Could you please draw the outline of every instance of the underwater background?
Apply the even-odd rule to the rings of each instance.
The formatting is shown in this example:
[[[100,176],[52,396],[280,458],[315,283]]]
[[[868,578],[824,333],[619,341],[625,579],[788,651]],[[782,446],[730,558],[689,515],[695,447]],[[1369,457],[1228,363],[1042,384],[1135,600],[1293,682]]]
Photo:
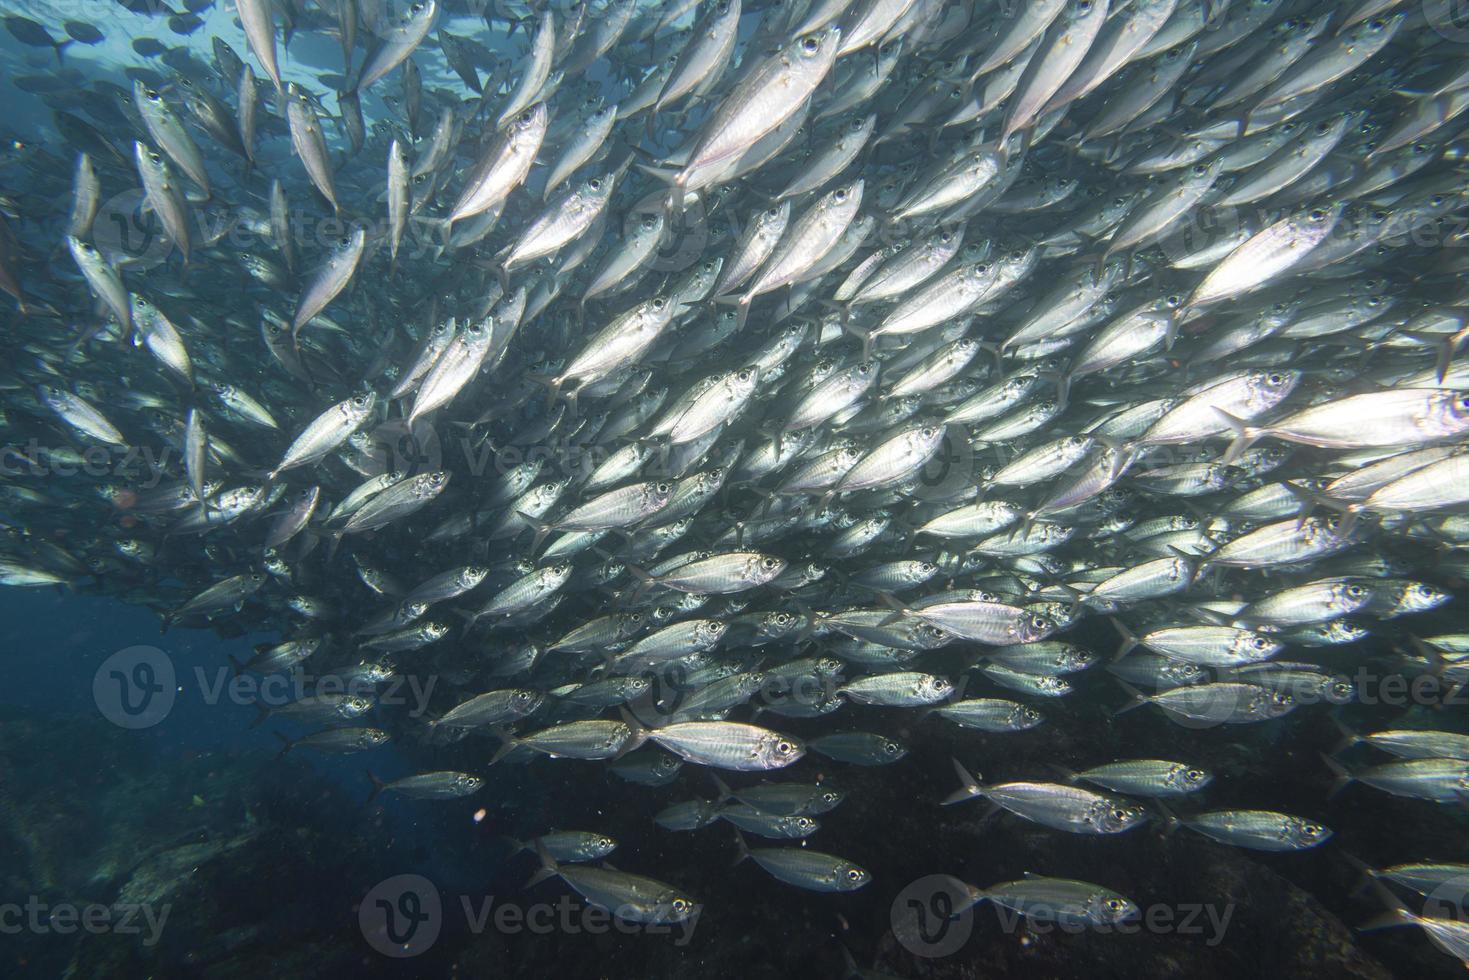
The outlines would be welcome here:
[[[1422,448],[1351,442],[1333,447],[1296,440],[1291,458],[1304,500],[1267,516],[1239,519],[1190,553],[1196,538],[1144,554],[1121,533],[1090,538],[1058,560],[963,566],[965,550],[913,543],[924,521],[973,498],[994,472],[1047,438],[1086,432],[1079,416],[1111,414],[1168,397],[1171,410],[1217,373],[1291,371],[1312,391],[1291,409],[1397,388],[1468,389],[1457,347],[1465,303],[1458,235],[1365,260],[1300,286],[1291,301],[1310,311],[1349,295],[1355,284],[1400,301],[1392,330],[1366,317],[1340,345],[1242,346],[1197,374],[1185,362],[1206,340],[1182,315],[1150,342],[1092,373],[1078,371],[1075,349],[1037,350],[1004,364],[1006,330],[1048,303],[1063,274],[1114,277],[1092,329],[1175,287],[1185,299],[1156,307],[1158,324],[1171,310],[1206,311],[1198,276],[1171,278],[1177,241],[1135,266],[1100,251],[1101,234],[1073,233],[1080,212],[1045,196],[1074,170],[1090,204],[1129,181],[1116,155],[1186,142],[1217,118],[1202,104],[1158,113],[1146,140],[1135,132],[1096,139],[1109,148],[1094,161],[1075,151],[1046,157],[1044,147],[1003,150],[1038,124],[1034,119],[997,139],[1004,110],[987,107],[988,182],[1033,153],[1014,196],[1041,195],[983,233],[996,247],[958,259],[994,265],[1045,251],[1020,293],[1040,305],[978,304],[939,318],[938,334],[978,311],[1006,328],[983,333],[991,349],[968,348],[948,400],[922,403],[940,419],[961,397],[972,397],[1019,369],[1035,374],[1024,398],[1050,399],[1054,380],[1076,387],[1050,404],[1058,421],[995,442],[995,458],[959,449],[949,469],[832,517],[812,518],[842,493],[880,495],[914,473],[847,490],[839,481],[816,487],[807,515],[760,544],[793,572],[799,562],[820,565],[827,577],[792,583],[767,575],[749,591],[777,582],[748,610],[728,583],[705,590],[667,585],[678,569],[652,563],[698,545],[699,558],[754,546],[742,536],[780,507],[773,479],[719,492],[743,454],[767,442],[780,454],[774,419],[795,400],[778,387],[786,359],[820,379],[874,357],[890,365],[926,364],[931,336],[889,331],[842,300],[803,297],[777,309],[776,292],[752,293],[739,306],[697,299],[712,324],[709,338],[686,325],[679,357],[657,359],[641,380],[676,392],[715,372],[721,381],[768,354],[788,318],[811,318],[810,339],[797,340],[741,405],[676,473],[640,472],[649,482],[691,480],[690,473],[719,473],[686,543],[660,555],[676,538],[631,558],[643,514],[580,553],[567,575],[534,600],[477,613],[470,607],[505,594],[548,566],[533,556],[582,525],[563,523],[571,504],[598,491],[557,498],[565,505],[486,536],[490,506],[468,493],[516,471],[502,462],[492,478],[461,461],[438,510],[408,511],[355,536],[328,524],[326,502],[279,546],[286,572],[266,571],[259,538],[287,507],[278,496],[262,502],[284,474],[304,486],[308,466],[324,469],[322,500],[337,504],[367,477],[432,468],[411,454],[342,464],[356,446],[347,434],[309,460],[274,462],[313,419],[363,388],[380,389],[383,409],[433,324],[457,310],[464,333],[483,301],[486,309],[524,311],[528,283],[545,298],[542,332],[498,347],[500,358],[481,375],[477,361],[465,388],[485,411],[456,404],[455,425],[495,433],[489,443],[503,460],[516,445],[554,442],[578,424],[548,405],[567,395],[560,372],[612,315],[679,284],[697,259],[717,253],[726,261],[750,222],[679,243],[690,254],[590,305],[545,285],[555,277],[509,269],[504,252],[542,210],[541,186],[532,194],[514,180],[497,206],[507,215],[476,241],[443,251],[412,233],[413,247],[390,261],[376,238],[350,292],[333,291],[325,325],[300,323],[299,293],[322,281],[311,272],[340,246],[317,234],[282,289],[266,278],[250,283],[230,247],[196,240],[190,267],[171,250],[182,245],[148,223],[148,247],[163,241],[165,259],[127,271],[129,289],[174,280],[154,297],[181,325],[192,308],[222,324],[232,308],[241,320],[196,344],[197,321],[183,329],[202,377],[253,388],[282,423],[269,437],[227,423],[221,410],[206,424],[233,457],[206,455],[205,476],[261,491],[241,524],[203,534],[168,530],[166,520],[128,509],[157,488],[154,481],[121,504],[100,494],[124,479],[4,470],[4,570],[20,586],[0,589],[0,975],[37,977],[1363,977],[1455,976],[1469,954],[1461,904],[1469,878],[1445,871],[1440,894],[1386,889],[1378,873],[1395,862],[1469,863],[1469,763],[1426,794],[1345,783],[1376,761],[1360,735],[1390,729],[1465,733],[1461,651],[1419,638],[1463,637],[1463,500],[1418,516],[1352,510],[1355,531],[1329,503],[1311,495],[1357,466]],[[264,105],[275,98],[230,1],[164,5],[161,0],[0,0],[0,192],[20,215],[10,215],[23,296],[3,296],[5,461],[35,461],[25,446],[37,431],[48,445],[85,446],[76,425],[34,390],[59,378],[115,420],[138,421],[163,403],[170,451],[203,391],[139,368],[153,342],[118,326],[91,276],[79,275],[64,241],[77,143],[53,113],[84,114],[99,79],[132,91],[128,67],[149,85],[208,70],[214,96],[234,105],[231,86],[218,83],[218,37],[255,69]],[[725,679],[808,657],[849,655],[847,680],[924,671],[957,679],[978,670],[984,656],[975,638],[960,649],[875,642],[898,625],[929,624],[917,599],[946,589],[995,589],[961,599],[1039,613],[1044,631],[1014,645],[1045,643],[1051,635],[1090,654],[1074,692],[1063,700],[991,682],[985,697],[1016,698],[1044,715],[1044,725],[1006,732],[947,724],[931,708],[960,700],[963,684],[925,702],[898,691],[833,697],[805,713],[763,707],[752,696],[696,717],[771,726],[805,754],[790,773],[754,771],[760,767],[703,765],[696,750],[637,748],[684,761],[676,777],[657,786],[622,777],[612,770],[623,752],[543,759],[531,741],[540,728],[577,717],[637,725],[636,736],[689,719],[658,699],[629,697],[580,714],[571,704],[577,686],[604,679],[602,656],[623,657],[631,636],[597,637],[579,659],[541,661],[545,646],[585,623],[692,595],[712,604],[697,613],[730,628]],[[1303,673],[1350,679],[1352,697],[1301,706],[1256,726],[1177,718],[1105,679],[1119,646],[1111,615],[1126,619],[1134,634],[1169,623],[1237,623],[1243,632],[1260,624],[1238,616],[1252,604],[1302,582],[1381,580],[1377,606],[1364,607],[1370,635],[1341,647],[1295,647],[1281,661],[1308,660]],[[1442,21],[1432,2],[1343,4],[1259,0],[1166,3],[1174,19],[1193,13],[1213,31],[1239,17],[1250,24],[1217,86],[1274,50],[1283,24],[1311,23],[1324,40],[1349,30],[1347,7],[1382,7],[1401,46],[1323,88],[1331,97],[1317,110],[1333,119],[1376,114],[1375,139],[1423,103],[1436,183],[1420,188],[1416,170],[1399,178],[1412,192],[1364,197],[1363,209],[1413,210],[1424,193],[1450,197],[1437,216],[1469,210],[1458,101],[1469,85],[1435,87],[1439,74],[1458,76],[1465,64],[1465,37],[1432,32]],[[952,759],[978,780],[1049,780],[1075,786],[1078,769],[1122,759],[1179,759],[1212,777],[1211,806],[1257,807],[1318,821],[1328,827],[1331,841],[1273,853],[1201,834],[1188,826],[1201,804],[1172,797],[1130,833],[1060,831],[987,801],[941,806],[956,788]],[[848,158],[828,179],[794,196],[797,217],[850,165],[876,202],[881,182],[928,178],[939,149],[962,139],[936,123],[954,109],[921,102],[933,74],[964,79],[963,99],[972,98],[972,68],[1025,3],[934,3],[935,24],[964,20],[927,50],[920,44],[869,96],[882,105],[879,120],[916,113],[913,126],[885,133],[881,151]],[[386,741],[361,752],[314,751],[297,741],[330,726],[289,719],[291,705],[320,693],[332,671],[371,661],[356,629],[403,597],[367,584],[374,568],[411,586],[451,567],[467,566],[489,582],[469,600],[452,593],[450,653],[422,653],[439,636],[406,638],[392,679],[375,687],[369,711],[350,720],[380,726]],[[387,144],[428,151],[437,110],[426,103],[417,128],[404,126],[398,67],[360,95],[369,148],[355,152],[336,95],[348,91],[335,4],[292,1],[300,29],[281,47],[283,80],[313,90],[349,215],[383,211]],[[777,779],[841,789],[841,806],[820,814],[820,834],[810,843],[866,872],[862,888],[795,886],[739,858],[771,841],[738,834],[716,809],[730,804],[727,780],[736,794]],[[200,195],[178,194],[190,210],[229,206],[254,221],[269,213],[272,179],[323,222],[333,211],[309,182],[281,115],[246,168],[190,121],[216,183],[210,205]],[[606,834],[616,845],[605,867],[675,884],[698,897],[695,917],[630,920],[533,842],[553,830]],[[442,0],[438,26],[473,38],[494,55],[498,68],[484,70],[486,101],[512,100],[531,37],[547,10],[585,35],[618,4],[594,4],[595,15],[575,20],[577,6],[494,5],[488,15]],[[1129,921],[1057,922],[1049,906],[1028,917],[961,886],[1020,881],[1027,875],[1100,883],[1137,903]],[[652,141],[619,166],[584,164],[632,175],[638,194],[618,187],[606,250],[596,253],[581,274],[636,237],[637,216],[662,207],[681,139]],[[1204,571],[1206,556],[1229,540],[1276,521],[1282,527],[1305,523],[1308,505],[1346,550]],[[1214,528],[1225,504],[1276,479],[1237,467],[1204,493],[1146,486],[1125,503],[1133,520],[1177,515],[1191,531]],[[1191,593],[1214,617],[1181,614],[1182,597],[1124,597],[1115,606],[1083,601],[1108,574],[1150,561],[1185,561]],[[567,104],[585,91],[624,97],[662,51],[652,40],[618,42],[561,83]],[[484,147],[498,146],[495,111],[466,108],[425,215],[445,219]],[[740,57],[754,60],[812,12],[832,7],[835,22],[875,3],[747,4],[738,29]],[[1049,494],[1098,455],[1141,439],[1147,428],[1090,442],[1073,466],[1005,492],[1027,502],[1010,517],[1024,532],[1065,510]],[[525,688],[547,698],[542,715],[508,716],[472,732],[426,722],[487,691]],[[825,251],[852,246],[819,283],[828,292],[879,245],[894,257],[942,226],[919,223],[871,239],[825,241]],[[859,730],[898,743],[901,757],[886,765],[805,751],[820,736]],[[307,633],[330,637],[319,672],[256,670],[251,658]],[[855,461],[908,418],[865,417],[848,429],[847,404],[822,419],[834,426]],[[142,134],[97,118],[88,123],[115,152],[106,189],[134,191],[133,140]],[[431,36],[412,54],[425,90],[470,91]],[[1188,453],[1209,444],[1212,462],[1245,430],[1207,418],[1204,430],[1155,465],[1204,465]],[[1077,134],[1140,75],[1103,78],[1058,132]],[[718,205],[745,214],[772,208],[785,181],[733,185]],[[800,623],[745,650],[732,641],[750,615],[780,608]],[[292,337],[312,387],[259,341],[265,307]],[[851,581],[880,563],[911,562],[928,567],[921,582],[871,588]],[[239,574],[281,579],[210,607],[190,606],[210,585]],[[435,781],[426,799],[395,783],[419,774],[470,774],[478,779],[462,797]],[[714,86],[662,136],[698,130],[734,82]],[[673,832],[657,824],[664,810],[687,801],[705,801],[694,833]],[[882,515],[873,539],[845,551],[832,542],[874,512]],[[67,39],[64,21],[93,26],[100,39],[78,28],[63,49],[52,50],[15,17]],[[840,134],[804,130],[796,174]],[[147,538],[146,575],[116,555],[116,541]],[[583,376],[594,419],[625,405]],[[166,465],[164,488],[185,488],[194,476],[179,451]],[[821,616],[867,610],[851,633],[817,625]],[[1435,597],[1407,621],[1402,593],[1417,583]],[[494,520],[512,520],[527,486],[494,501]],[[1322,177],[1320,196],[1363,179],[1359,169]],[[888,186],[884,213],[926,206]],[[982,235],[959,194],[960,215],[941,227],[968,226],[969,244]],[[1422,441],[1457,450],[1469,437],[1462,427]],[[591,126],[592,108],[557,135],[569,143]],[[353,50],[357,70],[380,48],[365,34]],[[1117,20],[1165,4],[1112,2]],[[1431,375],[1449,338],[1448,371],[1432,383],[1402,380]],[[1068,0],[1060,23],[1087,16],[1090,0]],[[513,618],[559,594],[547,617]],[[438,449],[448,461],[455,443],[446,418]],[[645,128],[641,118],[618,123],[635,144]],[[319,600],[328,611],[287,605],[287,596]],[[1090,513],[1074,522],[1090,530],[1114,514]],[[1266,445],[1285,430],[1263,427],[1248,434]],[[1244,136],[1221,137],[1208,152],[1227,153]],[[616,578],[594,577],[622,556],[636,573],[619,565]],[[660,9],[631,3],[637,25]],[[843,58],[880,59],[876,43]],[[700,606],[666,606],[670,616],[691,616]],[[686,4],[681,26],[707,15]],[[322,364],[347,365],[338,377],[317,372]],[[1033,43],[1049,45],[1056,28],[1044,28]],[[1227,123],[1248,107],[1220,107]],[[707,684],[679,686],[675,702]],[[714,424],[676,445],[687,445],[715,430]],[[721,665],[691,659],[689,672]]]

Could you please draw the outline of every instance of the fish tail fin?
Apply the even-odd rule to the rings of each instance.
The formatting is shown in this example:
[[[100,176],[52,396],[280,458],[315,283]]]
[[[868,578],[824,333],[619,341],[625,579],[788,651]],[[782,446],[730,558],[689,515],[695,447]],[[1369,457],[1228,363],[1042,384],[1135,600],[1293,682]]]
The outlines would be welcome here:
[[[852,322],[844,315],[840,325],[842,329],[851,334],[862,342],[863,348],[862,361],[870,361],[876,338],[874,331]]]
[[[737,849],[737,855],[731,866],[736,866],[742,863],[747,859],[751,857],[750,851],[743,835],[738,828],[734,828],[734,836]]]
[[[735,332],[741,330],[746,323],[749,309],[755,297],[754,293],[746,292],[737,296],[729,295],[716,296],[713,300],[715,304],[723,306],[734,306],[736,310],[737,322]]]
[[[257,712],[256,716],[250,723],[249,728],[253,729],[259,727],[269,716],[272,710],[268,706],[257,701],[255,705]]]
[[[548,393],[547,400],[548,409],[553,406],[555,402],[560,395],[563,382],[558,376],[532,373],[527,376],[529,380],[546,388]]]
[[[961,787],[942,801],[942,805],[951,805],[969,800],[983,795],[983,789],[978,777],[969,773],[957,759],[953,759],[952,764],[961,783]]]
[[[489,764],[494,765],[516,749],[522,744],[521,740],[513,735],[506,726],[496,726],[492,732],[502,740],[502,744],[492,757]]]
[[[531,841],[542,865],[527,881],[525,887],[529,888],[546,880],[560,875],[559,865],[546,849],[540,838],[535,838]]]
[[[532,555],[538,550],[546,537],[553,529],[551,525],[527,514],[522,511],[516,510],[517,515],[530,526],[535,528],[536,532],[531,548]]]
[[[1460,345],[1469,333],[1464,329],[1443,340],[1439,350],[1436,366],[1436,376],[1438,383],[1442,384],[1449,371],[1454,357]]]
[[[1354,896],[1358,895],[1377,879],[1377,871],[1371,867],[1365,862],[1351,854],[1344,852],[1338,852],[1345,861],[1361,876],[1361,881],[1350,895]]]
[[[275,757],[275,760],[279,760],[285,756],[291,749],[296,742],[280,732],[272,732],[282,743],[282,747]]]
[[[650,591],[657,586],[657,579],[643,568],[627,563],[625,566],[627,570],[637,580],[638,585],[629,600],[629,604],[635,604]]]
[[[1362,736],[1349,726],[1333,713],[1331,721],[1343,738],[1332,748],[1329,754],[1333,757],[1362,741]]]
[[[1044,768],[1051,772],[1057,779],[1063,782],[1070,783],[1076,782],[1078,777],[1078,773],[1071,769],[1058,763],[1044,763]]]
[[[1333,799],[1354,780],[1354,777],[1340,761],[1325,753],[1320,753],[1320,757],[1333,774],[1335,778],[1331,789],[1328,795],[1328,799]]]
[[[1155,799],[1153,802],[1163,818],[1163,825],[1162,832],[1166,836],[1174,832],[1180,824],[1179,818],[1168,806],[1159,799]]]
[[[1370,931],[1387,928],[1419,924],[1420,918],[1415,915],[1390,891],[1374,877],[1369,877],[1366,884],[1378,899],[1386,906],[1386,910],[1363,925],[1357,927],[1357,931]]]
[[[912,610],[904,606],[902,602],[893,594],[878,590],[876,594],[879,601],[893,612],[891,616],[884,620],[880,625],[886,626],[899,621],[906,616],[914,615]]]
[[[820,305],[838,313],[840,317],[840,324],[844,326],[849,323],[852,307],[851,301],[840,301],[825,299],[821,299],[817,301]]]
[[[1219,418],[1225,422],[1234,436],[1234,440],[1220,462],[1227,464],[1232,463],[1260,438],[1268,433],[1268,430],[1249,426],[1244,421],[1215,406],[1213,410]]]
[[[371,805],[384,789],[386,784],[370,770],[365,771],[372,785],[372,788],[363,805]]]
[[[711,771],[711,777],[719,794],[716,802],[721,804],[733,798],[733,794],[731,788],[715,773]]]
[[[325,560],[328,565],[332,563],[340,546],[344,533],[341,529],[324,532],[328,540],[328,548],[325,556]]]
[[[1139,645],[1140,641],[1137,636],[1130,631],[1127,626],[1115,617],[1109,617],[1110,621],[1120,634],[1121,642],[1117,651],[1112,658],[1114,663],[1120,661]]]
[[[68,39],[57,42],[53,42],[58,65],[64,64],[64,56],[63,58],[64,49],[74,43],[72,39]]]
[[[1131,700],[1126,704],[1112,712],[1112,716],[1116,717],[1150,702],[1152,698],[1119,678],[1118,682],[1129,695]]]
[[[804,622],[793,640],[793,644],[798,645],[805,643],[815,631],[819,623],[818,614],[814,612],[799,598],[792,598],[800,615],[804,618]]]

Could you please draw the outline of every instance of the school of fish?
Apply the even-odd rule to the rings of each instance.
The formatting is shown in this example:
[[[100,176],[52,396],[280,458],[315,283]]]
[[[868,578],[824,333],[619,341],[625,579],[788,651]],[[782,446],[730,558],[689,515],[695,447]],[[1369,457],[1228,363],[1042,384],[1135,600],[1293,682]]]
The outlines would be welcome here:
[[[646,815],[667,833],[733,827],[737,854],[782,884],[822,893],[885,886],[850,856],[806,845],[841,802],[840,766],[905,764],[890,718],[969,731],[949,805],[974,801],[1064,834],[1185,829],[1231,847],[1286,853],[1330,844],[1328,825],[1273,808],[1268,782],[1224,795],[1257,808],[1210,806],[1213,775],[1187,758],[1100,758],[1085,771],[1012,773],[990,747],[1091,699],[1232,737],[1300,710],[1334,712],[1357,694],[1342,668],[1368,649],[1390,651],[1397,672],[1469,682],[1469,631],[1424,634],[1403,619],[1444,609],[1469,571],[1469,231],[1469,58],[1436,4],[1385,0],[614,0],[557,4],[239,0],[228,10],[141,3],[185,37],[212,18],[212,63],[150,37],[137,67],[113,77],[75,67],[102,30],[6,16],[11,38],[68,67],[66,90],[35,81],[50,128],[8,136],[0,158],[0,287],[6,294],[0,583],[67,587],[153,608],[171,626],[278,635],[238,669],[352,681],[264,713],[295,753],[481,740],[485,765],[473,772],[430,770],[372,788],[428,801],[492,789],[499,766],[595,764],[649,788],[680,782],[695,797]],[[1448,710],[1438,728],[1355,730],[1322,763],[1340,782],[1447,806],[1469,800],[1469,736]],[[598,831],[557,831],[521,845],[584,900],[634,922],[681,922],[706,913],[692,886],[598,865],[618,844]],[[1469,965],[1469,922],[1409,907],[1415,895],[1469,894],[1469,865],[1417,861],[1363,871],[1387,914]],[[1035,919],[1107,925],[1138,915],[1138,902],[1104,883],[1034,876],[958,890]],[[406,718],[374,694],[404,673],[438,677],[431,718]],[[305,74],[290,53],[315,35],[340,43],[343,72]],[[782,774],[809,754],[837,767],[833,783]]]

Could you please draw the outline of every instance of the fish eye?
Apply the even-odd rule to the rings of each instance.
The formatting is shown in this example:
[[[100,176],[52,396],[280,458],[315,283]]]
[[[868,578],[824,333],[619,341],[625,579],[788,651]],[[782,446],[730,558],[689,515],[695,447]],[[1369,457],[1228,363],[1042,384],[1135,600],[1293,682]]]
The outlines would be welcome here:
[[[1192,173],[1196,176],[1201,176],[1206,175],[1208,171],[1208,167],[1203,164],[1195,164],[1192,168]]]
[[[656,485],[655,491],[660,494],[665,494],[671,492],[672,488],[669,483],[664,482]]]
[[[1327,213],[1324,209],[1317,208],[1311,210],[1309,214],[1310,219],[1314,221],[1321,221],[1326,217]]]
[[[816,38],[807,36],[802,42],[802,50],[809,54],[815,54],[819,49],[820,45]]]
[[[654,310],[662,310],[666,304],[665,300],[661,298],[655,298],[652,304]]]
[[[852,868],[847,871],[847,877],[850,881],[855,882],[861,881],[865,874],[860,869]]]
[[[1349,597],[1358,598],[1365,596],[1367,593],[1367,588],[1356,584],[1347,586],[1346,593]]]
[[[781,741],[777,743],[776,748],[778,754],[782,755],[791,754],[794,750],[794,745],[788,741]]]
[[[884,750],[886,754],[895,755],[902,753],[902,746],[895,742],[888,741],[884,745]]]
[[[601,189],[602,183],[599,178],[593,178],[588,181],[588,187],[593,191],[597,191]]]
[[[351,403],[356,407],[365,407],[368,403],[368,398],[364,395],[354,396]]]
[[[778,560],[773,558],[767,558],[762,561],[763,566],[768,569],[775,569],[778,565]]]
[[[834,192],[833,198],[838,203],[843,203],[847,198],[847,191],[844,187]]]

